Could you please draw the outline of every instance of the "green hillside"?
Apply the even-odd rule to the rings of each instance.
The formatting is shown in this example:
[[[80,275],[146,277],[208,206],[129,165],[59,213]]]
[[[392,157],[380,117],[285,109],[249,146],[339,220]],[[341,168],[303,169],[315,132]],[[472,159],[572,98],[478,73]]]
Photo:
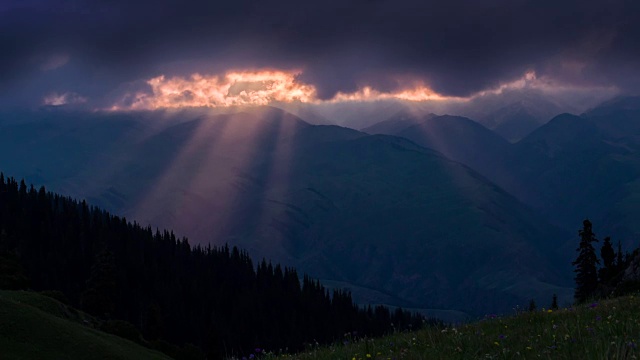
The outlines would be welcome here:
[[[286,355],[281,357],[271,354],[264,354],[260,359],[298,359],[303,360],[344,359],[348,360],[393,359],[539,359],[637,359],[640,355],[638,344],[640,340],[640,299],[637,295],[617,298],[600,302],[588,303],[579,307],[554,310],[539,309],[533,312],[525,312],[509,317],[488,316],[479,322],[443,328],[431,328],[416,332],[400,332],[383,338],[371,339],[356,338],[349,334],[345,335],[344,341],[329,348],[311,348],[306,352],[292,356]]]
[[[122,359],[170,359],[167,356],[116,336],[104,333],[91,327],[92,319],[72,308],[68,307],[52,298],[32,292],[18,291],[0,291],[0,359],[8,359]]]

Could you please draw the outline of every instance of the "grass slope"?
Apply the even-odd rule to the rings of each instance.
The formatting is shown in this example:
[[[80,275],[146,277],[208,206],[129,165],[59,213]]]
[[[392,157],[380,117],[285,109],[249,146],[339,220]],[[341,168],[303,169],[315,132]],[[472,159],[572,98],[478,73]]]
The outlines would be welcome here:
[[[169,359],[167,356],[143,347],[130,341],[98,331],[80,323],[84,320],[91,321],[89,317],[53,299],[33,292],[11,291],[0,291],[0,359],[159,359]]]
[[[640,339],[640,298],[635,295],[555,311],[543,310],[522,313],[509,317],[488,316],[479,322],[463,325],[437,329],[433,328],[411,333],[397,333],[380,339],[353,339],[348,333],[342,343],[328,348],[311,348],[302,354],[277,356],[268,353],[257,356],[262,359],[334,359],[359,360],[382,359],[585,359],[636,359],[640,357],[638,346]]]

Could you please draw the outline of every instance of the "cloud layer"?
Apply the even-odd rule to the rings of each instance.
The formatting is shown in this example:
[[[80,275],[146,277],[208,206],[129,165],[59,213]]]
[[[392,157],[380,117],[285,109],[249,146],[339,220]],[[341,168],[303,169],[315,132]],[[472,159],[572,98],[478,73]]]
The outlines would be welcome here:
[[[4,0],[0,6],[0,93],[26,99],[35,94],[41,99],[45,94],[74,92],[91,99],[108,99],[125,86],[162,76],[187,78],[196,73],[219,76],[230,71],[249,72],[264,69],[300,69],[299,86],[313,85],[317,99],[332,99],[338,94],[357,93],[367,87],[375,91],[397,93],[422,84],[441,96],[465,97],[515,81],[528,72],[565,86],[615,86],[624,92],[637,93],[640,88],[640,18],[640,2],[624,0],[566,0],[561,2],[545,0],[453,0],[447,1],[401,0],[250,1],[170,0]]]

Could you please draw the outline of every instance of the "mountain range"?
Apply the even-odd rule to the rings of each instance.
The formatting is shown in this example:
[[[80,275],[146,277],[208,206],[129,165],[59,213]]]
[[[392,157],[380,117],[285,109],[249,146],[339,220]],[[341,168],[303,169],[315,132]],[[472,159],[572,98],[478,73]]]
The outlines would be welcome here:
[[[268,107],[229,109],[228,113],[212,114],[203,109],[117,113],[102,112],[92,113],[48,109],[0,114],[0,169],[8,174],[88,201],[143,224],[169,228],[197,243],[240,245],[257,258],[265,257],[295,267],[332,285],[349,288],[358,302],[381,302],[453,317],[508,311],[533,299],[543,304],[556,292],[564,303],[572,300],[571,262],[577,240],[575,233],[584,217],[592,218],[598,235],[610,235],[629,247],[640,232],[635,220],[640,209],[638,197],[640,115],[637,99],[624,98],[608,102],[579,116],[560,114],[513,144],[481,124],[465,117],[413,112],[400,108],[377,124],[359,131],[334,125],[313,125],[286,111]],[[319,115],[314,122],[332,123]]]

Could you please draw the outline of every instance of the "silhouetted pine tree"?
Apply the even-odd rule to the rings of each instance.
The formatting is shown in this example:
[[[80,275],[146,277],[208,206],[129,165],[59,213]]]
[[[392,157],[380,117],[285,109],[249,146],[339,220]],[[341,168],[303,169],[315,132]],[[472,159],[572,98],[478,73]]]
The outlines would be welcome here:
[[[557,294],[553,294],[552,301],[551,306],[550,304],[550,309],[555,310],[557,310],[558,309]]]
[[[531,299],[529,303],[528,310],[528,311],[532,312],[536,311],[536,304],[534,299]]]
[[[81,301],[83,309],[92,314],[105,318],[109,318],[114,312],[117,293],[116,276],[116,270],[113,255],[114,254],[105,248],[104,250],[99,253],[91,269],[91,273],[87,283],[87,289],[83,292]]]
[[[625,266],[623,257],[624,255],[622,249],[621,241],[619,239],[617,249],[618,247],[617,255],[616,264],[616,272],[618,272],[623,271]]]
[[[576,284],[576,288],[574,296],[576,302],[581,303],[585,301],[594,294],[598,284],[597,264],[599,264],[592,242],[598,242],[592,230],[592,224],[587,218],[583,222],[583,229],[578,232],[581,239],[579,246],[576,250],[579,253],[577,258],[572,264],[577,268],[573,271],[577,274],[575,278]]]
[[[600,283],[605,285],[608,284],[616,273],[616,255],[611,242],[610,237],[606,237],[603,242],[600,252],[603,267],[599,271]]]
[[[25,274],[23,268],[14,254],[4,254],[0,253],[0,289],[15,290],[27,289],[29,285],[29,280]]]

